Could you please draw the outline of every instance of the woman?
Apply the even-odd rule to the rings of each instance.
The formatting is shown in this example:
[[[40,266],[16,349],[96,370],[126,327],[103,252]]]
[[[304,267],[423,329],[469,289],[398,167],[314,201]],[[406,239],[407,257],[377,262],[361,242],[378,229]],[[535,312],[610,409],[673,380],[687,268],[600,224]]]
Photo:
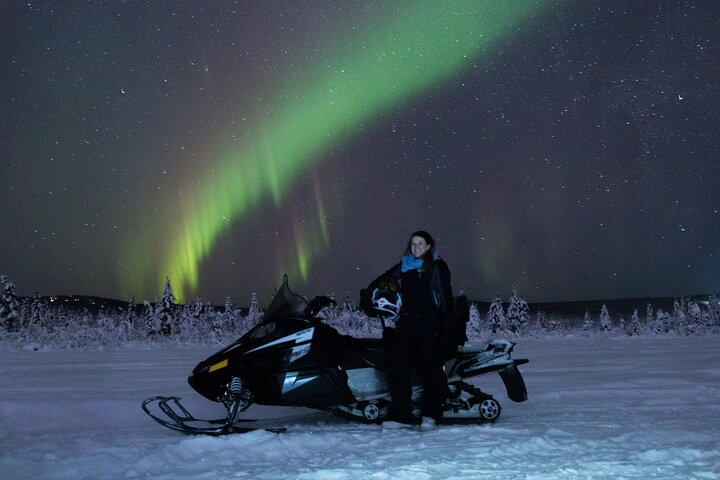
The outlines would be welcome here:
[[[411,236],[401,262],[389,270],[381,277],[390,276],[400,284],[402,303],[394,333],[390,338],[388,357],[388,371],[392,401],[390,408],[390,420],[382,424],[388,428],[410,427],[415,422],[412,415],[412,395],[411,370],[416,367],[422,379],[423,393],[421,430],[433,429],[442,416],[443,405],[448,390],[443,366],[442,337],[443,317],[451,310],[452,296],[449,268],[435,251],[435,243],[430,234],[424,231],[416,231]]]

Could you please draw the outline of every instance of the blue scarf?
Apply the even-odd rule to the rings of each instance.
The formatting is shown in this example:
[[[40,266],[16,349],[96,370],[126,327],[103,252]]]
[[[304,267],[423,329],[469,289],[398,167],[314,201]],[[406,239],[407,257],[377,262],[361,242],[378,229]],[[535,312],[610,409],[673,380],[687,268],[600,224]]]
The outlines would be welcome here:
[[[412,270],[420,270],[423,266],[423,258],[417,258],[411,253],[407,253],[402,257],[401,264],[401,270],[403,273]],[[432,254],[434,261],[440,258],[438,254],[433,250]]]

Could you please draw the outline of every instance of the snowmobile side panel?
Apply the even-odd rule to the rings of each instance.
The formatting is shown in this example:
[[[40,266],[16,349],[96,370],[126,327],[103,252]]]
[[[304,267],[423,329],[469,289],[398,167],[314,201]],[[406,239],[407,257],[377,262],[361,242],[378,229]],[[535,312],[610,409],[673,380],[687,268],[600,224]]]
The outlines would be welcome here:
[[[347,377],[333,367],[323,369],[307,369],[274,373],[262,375],[250,375],[248,380],[250,388],[254,395],[255,403],[263,405],[276,405],[299,406],[314,408],[324,408],[329,406],[356,401],[347,385]]]

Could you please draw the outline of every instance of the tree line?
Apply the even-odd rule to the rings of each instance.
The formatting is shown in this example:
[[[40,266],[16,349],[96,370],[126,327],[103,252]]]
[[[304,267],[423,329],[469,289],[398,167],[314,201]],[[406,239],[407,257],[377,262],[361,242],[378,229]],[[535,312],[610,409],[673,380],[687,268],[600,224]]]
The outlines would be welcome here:
[[[224,308],[219,309],[199,298],[192,304],[178,304],[172,290],[170,279],[166,281],[162,297],[153,303],[145,301],[139,307],[131,300],[125,308],[98,311],[80,310],[45,301],[38,295],[20,299],[15,294],[15,285],[3,274],[0,278],[3,290],[0,299],[0,339],[20,348],[87,348],[133,344],[175,343],[180,344],[225,344],[238,337],[262,320],[264,314],[257,304],[257,298],[254,292],[249,300],[249,308],[240,308],[227,296]],[[494,336],[501,336],[513,338],[550,336],[637,335],[703,335],[720,333],[720,307],[717,296],[712,295],[704,306],[688,298],[677,298],[671,313],[647,303],[641,316],[637,308],[629,318],[612,315],[604,303],[599,312],[586,311],[582,319],[560,318],[555,314],[547,314],[542,310],[533,313],[517,288],[513,288],[505,307],[500,295],[496,295],[486,312],[481,312],[476,303],[470,304],[466,331],[471,343]],[[382,335],[381,322],[360,312],[347,291],[343,303],[325,307],[318,315],[341,333],[358,337],[378,337]]]

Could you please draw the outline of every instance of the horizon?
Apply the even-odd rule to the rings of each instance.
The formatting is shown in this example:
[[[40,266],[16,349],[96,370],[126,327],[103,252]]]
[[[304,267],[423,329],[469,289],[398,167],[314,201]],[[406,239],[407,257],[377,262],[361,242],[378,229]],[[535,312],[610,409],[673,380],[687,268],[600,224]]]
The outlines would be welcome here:
[[[520,298],[524,300],[531,306],[554,304],[602,303],[626,302],[656,300],[673,300],[690,299],[694,301],[719,295],[717,293],[710,293],[690,294],[678,296],[670,296],[666,295],[633,297],[601,298],[565,300],[541,301],[537,302],[525,300],[522,292],[518,292]],[[62,294],[58,295],[39,295],[40,298],[50,299],[55,298],[66,298],[70,299],[74,298],[93,299],[109,301],[121,304],[130,304],[131,300],[125,300],[114,297],[106,297],[93,295],[73,294]],[[155,299],[151,300],[146,298],[139,301],[134,301],[133,305],[138,306],[146,302],[154,304],[162,300],[162,294]],[[493,299],[488,300],[468,298],[469,303],[491,304]],[[197,300],[190,302],[180,302],[176,300],[175,305],[179,306],[186,305],[194,305]],[[32,299],[36,295],[16,295],[20,299]],[[224,302],[220,303],[213,303],[209,303],[214,307],[224,307]],[[309,300],[313,298],[315,295],[298,294]],[[239,299],[236,297],[229,296],[232,301],[237,305]],[[503,305],[510,303],[502,296],[501,299]],[[240,306],[237,308],[248,308],[250,303],[250,299],[247,306]],[[252,292],[248,297],[249,299],[257,292]],[[206,299],[199,297],[205,304]],[[337,296],[332,297],[337,301]],[[259,306],[263,309],[267,307]]]

